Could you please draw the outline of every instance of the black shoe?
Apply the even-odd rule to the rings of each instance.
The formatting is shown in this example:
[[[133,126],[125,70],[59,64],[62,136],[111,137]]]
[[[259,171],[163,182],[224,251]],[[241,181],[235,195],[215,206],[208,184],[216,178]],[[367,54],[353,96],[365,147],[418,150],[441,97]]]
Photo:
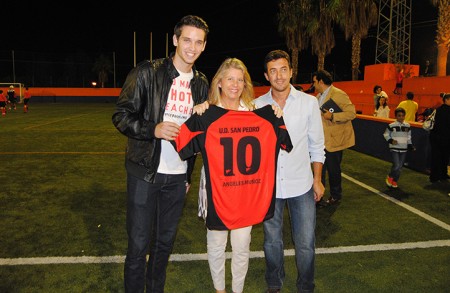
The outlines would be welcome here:
[[[282,291],[280,289],[270,288],[268,289],[267,289],[266,293],[279,293]]]
[[[332,197],[328,197],[330,198],[326,201],[327,205],[335,205],[339,203],[340,201],[340,199],[336,199]]]

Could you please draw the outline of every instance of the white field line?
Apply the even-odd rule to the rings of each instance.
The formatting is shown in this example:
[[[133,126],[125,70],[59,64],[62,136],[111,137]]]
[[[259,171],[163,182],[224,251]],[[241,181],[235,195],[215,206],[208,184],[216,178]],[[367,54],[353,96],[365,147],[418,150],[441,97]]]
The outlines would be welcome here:
[[[343,177],[350,181],[386,199],[398,205],[419,216],[448,231],[450,231],[450,225],[443,222],[427,214],[396,199],[388,195],[384,194],[384,193],[361,182],[343,173],[342,172],[342,177]]]
[[[4,258],[0,259],[0,266],[33,265],[64,264],[83,264],[106,263],[123,263],[125,259],[125,256],[105,256],[101,257],[91,256],[82,256],[78,257],[43,257],[21,258]],[[316,254],[330,254],[339,253],[380,251],[393,250],[399,250],[423,248],[444,247],[450,247],[450,239],[448,240],[440,240],[417,242],[393,244],[360,245],[354,246],[346,246],[326,248],[316,248]],[[170,257],[170,261],[176,262],[189,261],[207,261],[207,253],[200,253],[198,254],[172,254]],[[250,258],[264,258],[264,251],[254,251],[250,253]],[[289,249],[284,251],[286,256],[293,256],[295,252],[293,249]],[[231,259],[231,253],[227,251],[226,255],[227,259]]]
[[[424,248],[443,247],[450,247],[450,239],[448,240],[437,240],[405,243],[346,246],[326,248],[316,248],[316,254],[323,254],[376,251],[398,250]],[[54,264],[101,263],[123,263],[126,256],[106,256],[102,257],[90,256],[82,256],[80,257],[44,257],[22,258],[4,258],[0,259],[0,266],[25,265]],[[360,186],[381,196],[439,226],[450,231],[450,225],[449,225],[426,214],[387,195],[345,174],[341,174],[345,178]],[[199,254],[172,254],[169,261],[207,261],[207,253]],[[264,251],[255,251],[250,253],[250,258],[260,258],[264,257]],[[294,256],[294,249],[289,249],[284,251],[286,256]],[[226,255],[228,259],[231,258],[231,253],[227,251]]]

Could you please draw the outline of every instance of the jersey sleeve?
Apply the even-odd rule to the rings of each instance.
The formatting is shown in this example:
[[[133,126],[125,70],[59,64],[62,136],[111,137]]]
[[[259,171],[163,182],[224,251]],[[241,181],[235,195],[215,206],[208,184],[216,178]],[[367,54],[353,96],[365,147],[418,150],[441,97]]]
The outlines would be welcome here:
[[[284,122],[283,117],[277,118],[273,110],[271,105],[267,105],[263,107],[255,110],[254,112],[263,118],[271,122],[273,126],[278,139],[277,143],[280,149],[289,152],[293,149],[293,145],[288,131]]]
[[[201,148],[204,141],[204,135],[205,131],[204,124],[201,120],[201,116],[194,114],[187,120],[181,126],[180,132],[176,139],[172,141],[170,141],[179,155],[182,160],[185,160],[192,156],[201,151]]]
[[[170,141],[182,160],[184,160],[202,151],[204,151],[205,147],[206,134],[210,125],[215,121],[221,118],[228,111],[214,105],[210,105],[209,109],[202,115],[194,114],[181,125],[180,133],[174,141]]]

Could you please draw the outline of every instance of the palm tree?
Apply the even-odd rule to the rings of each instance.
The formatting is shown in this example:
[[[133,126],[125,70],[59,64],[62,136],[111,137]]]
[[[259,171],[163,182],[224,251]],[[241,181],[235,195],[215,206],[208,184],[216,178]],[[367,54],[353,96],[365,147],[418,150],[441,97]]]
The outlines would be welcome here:
[[[308,18],[311,5],[311,0],[280,0],[279,5],[279,11],[277,15],[278,23],[278,32],[285,37],[287,46],[291,53],[291,59],[293,71],[292,82],[296,83],[298,72],[298,56],[300,51],[308,47],[308,40],[305,28],[306,28]]]
[[[108,80],[108,74],[109,74],[113,72],[113,66],[111,60],[103,54],[101,54],[96,60],[93,67],[92,71],[98,74],[98,80],[101,88],[105,88],[105,84]]]
[[[437,64],[437,76],[446,76],[446,71],[447,61],[450,44],[450,0],[430,0],[433,5],[438,7],[439,12],[438,17],[437,32],[435,40],[437,44],[438,49]]]
[[[352,39],[352,53],[351,57],[352,71],[352,80],[358,80],[360,62],[361,48],[361,40],[367,37],[369,28],[377,24],[378,9],[374,0],[341,0],[341,17],[339,17],[339,22],[344,32],[346,40]]]
[[[312,15],[315,16],[310,23],[307,31],[311,38],[311,45],[312,51],[318,58],[317,70],[324,70],[325,59],[326,55],[330,54],[335,45],[335,40],[333,28],[334,21],[337,17],[336,10],[340,1],[333,1],[322,0],[314,2],[315,4]]]

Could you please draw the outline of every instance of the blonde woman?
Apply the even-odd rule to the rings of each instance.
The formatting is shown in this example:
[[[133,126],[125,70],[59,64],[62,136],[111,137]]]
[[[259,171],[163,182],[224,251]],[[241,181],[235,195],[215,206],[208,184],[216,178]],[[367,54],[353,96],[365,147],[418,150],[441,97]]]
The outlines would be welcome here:
[[[207,228],[207,252],[209,265],[214,287],[217,293],[225,293],[225,277],[226,249],[229,234],[232,251],[231,267],[232,279],[232,292],[237,293],[243,292],[244,284],[248,269],[252,226],[249,226],[230,230],[217,230]],[[209,91],[208,103],[230,110],[245,111],[250,111],[256,109],[253,102],[254,96],[254,92],[252,82],[250,76],[246,67],[242,61],[236,58],[228,58],[221,65],[215,75],[211,83]],[[205,219],[208,217],[207,212],[207,196],[205,174],[204,166],[202,167],[199,194],[199,215]],[[278,107],[274,107],[275,114],[280,117],[283,111]],[[196,112],[200,115],[203,110],[196,108]]]

